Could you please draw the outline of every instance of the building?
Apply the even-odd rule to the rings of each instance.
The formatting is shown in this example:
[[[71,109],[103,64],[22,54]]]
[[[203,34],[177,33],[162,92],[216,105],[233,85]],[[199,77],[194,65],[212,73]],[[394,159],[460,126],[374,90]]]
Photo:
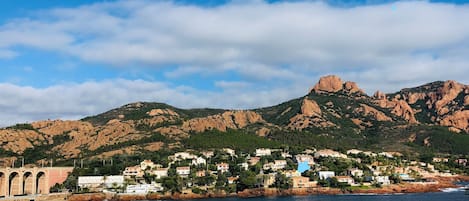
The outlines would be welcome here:
[[[177,152],[179,153],[175,153],[173,156],[169,156],[169,160],[175,161],[186,160],[191,160],[197,158],[197,156],[187,152]]]
[[[295,160],[296,158],[297,163],[306,162],[308,162],[308,165],[313,166],[315,164],[314,161],[314,157],[310,155],[306,154],[297,154],[299,155],[295,155]]]
[[[230,171],[229,170],[229,164],[225,163],[218,163],[217,165],[216,163],[217,171],[223,172],[222,173]]]
[[[316,181],[309,181],[309,179],[308,177],[296,176],[294,177],[292,177],[292,183],[293,188],[310,188],[318,186]]]
[[[153,169],[153,173],[156,177],[156,179],[160,179],[164,177],[167,177],[168,175],[168,168],[158,168],[154,170]]]
[[[237,165],[240,166],[242,170],[248,170],[249,166],[248,163],[244,162],[245,163],[241,163]]]
[[[202,151],[201,153],[204,157],[209,158],[210,158],[214,156],[214,152],[212,151]]]
[[[340,183],[344,183],[348,185],[353,185],[354,183],[354,179],[352,177],[348,176],[338,176],[336,177],[338,182]]]
[[[272,166],[271,165],[272,170],[276,171],[279,170],[285,169],[287,165],[287,161],[285,160],[274,160],[274,162]]]
[[[324,149],[322,150],[318,150],[314,155],[315,158],[326,157],[343,158],[347,158],[347,156],[346,155],[336,151],[329,149]]]
[[[196,157],[198,158],[192,159],[192,165],[197,165],[195,166],[201,165],[205,165],[207,163],[206,159],[205,159],[201,157]]]
[[[283,171],[283,174],[288,178],[301,176],[301,173],[295,170],[285,170],[287,171]]]
[[[186,167],[177,167],[176,170],[176,174],[182,177],[186,177],[190,175],[190,167],[188,166],[184,166]]]
[[[389,176],[376,176],[375,178],[374,176],[374,180],[377,184],[384,185],[390,185],[391,183],[389,179]]]
[[[202,177],[206,176],[206,171],[201,170],[196,172],[196,177]]]
[[[319,171],[318,174],[319,178],[322,179],[326,179],[330,178],[335,177],[335,172],[331,171]]]
[[[135,185],[128,185],[126,189],[126,193],[139,194],[147,194],[153,192],[159,192],[163,191],[163,186],[162,188],[161,184],[139,184]]]
[[[432,159],[433,162],[438,163],[445,163],[449,162],[449,159],[447,158],[438,158],[436,157]]]
[[[260,157],[250,157],[248,161],[249,164],[251,165],[255,165],[260,161]]]
[[[351,176],[360,177],[362,177],[364,173],[363,170],[361,170],[357,168],[353,168],[348,170],[348,174]]]
[[[237,155],[235,154],[235,150],[228,148],[223,148],[222,150],[232,156],[233,156]]]
[[[271,149],[263,148],[258,148],[260,149],[256,149],[255,154],[257,157],[264,156],[270,156],[272,152],[272,150]]]
[[[91,190],[89,191],[102,191],[103,189],[114,188],[118,188],[123,186],[124,184],[124,176],[120,175],[115,175],[117,176],[79,176],[78,179],[78,184],[76,185],[82,189],[86,188]]]
[[[145,160],[140,163],[140,168],[143,170],[152,169],[156,167],[156,165],[150,160]]]
[[[456,159],[455,162],[456,163],[463,166],[466,166],[468,162],[468,159],[460,158],[461,159]]]
[[[412,182],[410,181],[415,181],[415,178],[410,177],[408,174],[399,174],[400,179],[403,181]]]
[[[123,173],[124,176],[129,177],[136,177],[138,178],[143,177],[144,173],[144,172],[141,168],[141,167],[137,165],[138,166],[134,166],[126,167]]]

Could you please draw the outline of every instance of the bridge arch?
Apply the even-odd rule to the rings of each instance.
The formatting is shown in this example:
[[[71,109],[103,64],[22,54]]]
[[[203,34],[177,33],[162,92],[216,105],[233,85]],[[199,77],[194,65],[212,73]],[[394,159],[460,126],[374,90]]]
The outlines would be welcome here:
[[[4,172],[0,172],[0,196],[1,196],[5,197],[6,195],[6,184],[7,186],[6,180],[7,182],[6,178],[6,174]]]
[[[9,191],[8,195],[12,196],[16,195],[20,195],[22,192],[20,190],[21,186],[20,175],[18,172],[11,172],[9,176],[9,185],[8,191]]]
[[[22,189],[22,194],[34,194],[35,183],[34,174],[31,172],[26,172],[23,174]]]
[[[41,171],[37,173],[36,178],[36,184],[35,189],[37,194],[44,194],[48,193],[47,185],[46,180],[46,173],[42,171]]]

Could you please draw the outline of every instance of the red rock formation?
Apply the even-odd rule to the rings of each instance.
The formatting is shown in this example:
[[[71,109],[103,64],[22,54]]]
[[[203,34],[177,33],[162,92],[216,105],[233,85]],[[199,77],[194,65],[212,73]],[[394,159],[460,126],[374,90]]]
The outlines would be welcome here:
[[[340,77],[333,75],[329,75],[327,76],[321,77],[318,83],[313,87],[312,91],[319,93],[322,92],[335,92],[339,91],[343,89],[343,82]]]

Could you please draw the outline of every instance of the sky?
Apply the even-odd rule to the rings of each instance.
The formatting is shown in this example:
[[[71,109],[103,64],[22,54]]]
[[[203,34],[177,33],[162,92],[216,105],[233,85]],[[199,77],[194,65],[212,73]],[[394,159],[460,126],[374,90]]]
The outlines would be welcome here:
[[[195,0],[160,1],[154,0],[110,1],[84,0],[51,0],[45,1],[18,0],[2,2],[0,9],[0,126],[46,119],[77,119],[101,113],[128,103],[140,101],[163,102],[181,108],[206,107],[232,109],[245,109],[270,106],[305,95],[321,76],[335,74],[345,80],[354,81],[371,96],[377,89],[388,93],[438,80],[454,80],[465,84],[469,84],[469,4],[464,1],[436,1],[336,0],[327,1]]]

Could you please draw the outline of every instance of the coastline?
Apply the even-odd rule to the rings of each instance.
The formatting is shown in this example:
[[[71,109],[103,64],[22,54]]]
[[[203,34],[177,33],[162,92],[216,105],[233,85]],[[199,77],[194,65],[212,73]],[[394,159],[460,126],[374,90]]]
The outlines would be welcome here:
[[[149,200],[178,200],[199,199],[216,198],[237,197],[241,198],[260,197],[291,196],[324,195],[332,195],[355,194],[359,195],[363,194],[367,195],[384,194],[420,193],[433,192],[439,192],[445,188],[453,188],[458,187],[454,182],[469,181],[469,176],[455,176],[451,177],[436,177],[434,178],[437,183],[425,184],[414,184],[410,183],[394,184],[380,188],[361,189],[345,190],[334,188],[321,187],[317,188],[303,188],[282,190],[273,188],[247,189],[237,193],[228,194],[226,193],[218,193],[196,194],[192,193],[158,194],[137,195],[133,194],[98,193],[78,194],[74,194],[68,197],[67,201],[102,201],[106,200],[113,201]]]

